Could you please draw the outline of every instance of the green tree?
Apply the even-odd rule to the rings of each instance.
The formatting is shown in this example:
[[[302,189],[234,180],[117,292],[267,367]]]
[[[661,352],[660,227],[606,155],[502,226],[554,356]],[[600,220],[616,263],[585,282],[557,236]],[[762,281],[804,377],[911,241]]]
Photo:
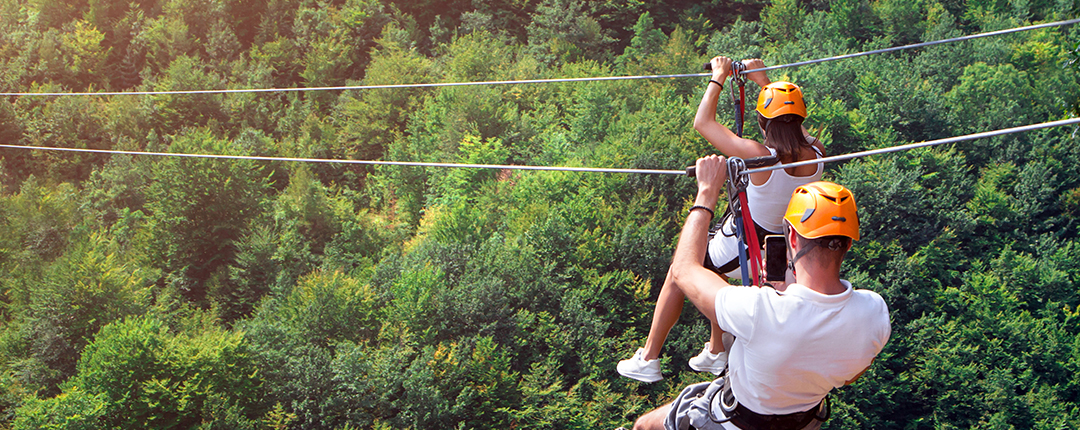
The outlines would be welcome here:
[[[529,52],[548,65],[558,65],[578,61],[582,59],[606,60],[610,49],[610,44],[615,40],[606,34],[597,21],[586,13],[585,3],[578,0],[545,0],[538,5],[530,23],[527,28],[528,34]]]
[[[335,383],[332,363],[340,348],[345,348],[349,345],[364,345],[373,340],[378,333],[386,311],[373,288],[338,272],[314,272],[303,278],[289,294],[262,302],[252,318],[239,324],[257,359],[265,382],[263,388],[269,401],[282,403],[285,409],[296,416],[295,425],[305,428],[337,428],[345,423],[345,419],[354,414],[336,393],[339,383],[353,383],[352,379]]]
[[[861,40],[869,38],[870,28],[874,23],[876,17],[872,15],[869,2],[865,0],[838,0],[829,2],[829,8],[831,13],[836,17],[836,21],[841,33],[845,36]]]
[[[222,403],[240,406],[244,412],[234,422],[219,424],[237,427],[252,427],[246,422],[262,415],[260,388],[261,380],[241,333],[230,333],[214,325],[211,320],[198,321],[197,315],[187,330],[173,334],[161,320],[153,317],[134,317],[106,326],[95,341],[88,346],[79,362],[77,376],[65,384],[63,395],[46,402],[31,402],[19,410],[16,422],[62,424],[53,420],[90,420],[107,427],[171,428],[193,426],[214,420],[209,413]],[[74,411],[73,415],[65,416],[63,411]]]
[[[765,43],[765,37],[761,22],[757,21],[749,21],[737,20],[723,31],[712,32],[707,45],[706,56],[724,55],[739,60],[746,58],[759,58],[763,56],[761,48]]]
[[[106,412],[106,402],[105,395],[100,393],[94,394],[88,392],[76,387],[57,396],[46,399],[29,398],[25,404],[19,409],[18,415],[13,424],[13,429],[61,429],[88,430],[100,428]]]
[[[0,250],[0,263],[4,264],[8,273],[34,274],[46,264],[62,256],[69,242],[68,237],[78,222],[78,192],[71,184],[67,183],[50,186],[32,176],[23,182],[17,194],[2,197],[4,215],[0,223],[0,227],[4,232],[0,241],[4,245]],[[13,288],[20,288],[18,283],[12,283],[4,287],[9,298],[22,304],[28,303],[30,291],[22,290],[16,293]]]
[[[654,27],[654,21],[647,11],[641,15],[633,27],[634,33],[629,46],[625,48],[624,52],[616,58],[616,64],[624,68],[629,68],[640,60],[658,52],[662,43],[666,40],[666,35],[660,30]]]
[[[1068,51],[1069,58],[1066,62],[1066,66],[1075,69],[1080,73],[1080,41],[1076,41],[1074,49]],[[1080,96],[1077,96],[1074,101],[1070,105],[1074,115],[1080,115]]]
[[[167,157],[155,164],[150,185],[147,191],[147,209],[150,214],[148,230],[152,264],[163,269],[169,284],[191,302],[199,306],[208,305],[206,294],[207,282],[222,282],[226,276],[221,271],[234,261],[237,241],[246,233],[250,221],[256,219],[262,210],[262,202],[268,190],[265,174],[260,166],[249,160],[203,159],[180,157]],[[237,148],[228,141],[214,137],[209,130],[201,129],[184,134],[173,141],[170,150],[177,153],[207,153],[238,156]]]
[[[33,382],[40,383],[46,392],[54,392],[57,383],[74,375],[79,354],[103,326],[127,316],[142,313],[149,304],[149,289],[152,274],[119,256],[116,244],[102,235],[92,233],[90,237],[71,244],[66,252],[45,270],[44,276],[30,293],[32,302],[21,311],[11,329],[20,328],[25,342],[30,346],[23,356],[48,366],[50,378]]]
[[[386,89],[344,94],[335,110],[334,119],[342,125],[338,144],[344,156],[351,156],[361,159],[378,159],[384,157],[391,142],[402,132],[411,112],[419,108],[424,92],[407,91],[399,89]],[[365,85],[378,85],[428,82],[432,65],[430,60],[394,42],[389,35],[392,25],[387,30],[379,40],[380,46],[373,51],[371,63],[365,71]]]
[[[155,127],[161,135],[180,134],[184,129],[190,127],[216,126],[226,121],[222,105],[222,96],[218,94],[165,94],[152,96],[152,109]],[[207,71],[205,65],[196,57],[181,55],[174,60],[170,61],[160,80],[153,85],[154,91],[177,91],[215,89],[221,89],[222,85],[221,78]]]
[[[923,6],[923,2],[916,1],[882,0],[873,3],[871,7],[877,17],[881,20],[882,32],[892,39],[891,45],[905,45],[920,42],[920,37],[923,33],[924,13],[920,10]]]
[[[20,101],[15,105],[21,125],[16,129],[22,132],[22,142],[13,142],[37,146],[95,149],[105,149],[109,146],[108,135],[101,112],[103,105],[100,99],[82,97],[78,98],[69,97],[51,102],[42,99]],[[86,154],[51,151],[46,152],[25,150],[10,159],[17,179],[24,179],[30,175],[35,175],[52,182],[74,182],[86,180],[92,170],[104,163],[107,157],[101,154]]]
[[[792,0],[779,0],[774,2],[763,10],[761,14],[761,22],[767,35],[774,41],[786,41],[794,39],[801,29],[804,12],[800,9],[798,1]]]
[[[948,121],[952,128],[963,134],[992,130],[1037,123],[1042,109],[1037,108],[1033,99],[1028,96],[1033,93],[1028,74],[1016,69],[1011,63],[994,66],[979,62],[965,67],[959,83],[943,95],[948,107]],[[982,139],[963,144],[971,164],[977,166],[983,166],[987,161],[994,160],[990,145],[997,145],[1001,143],[1001,139]],[[985,110],[970,108],[973,106],[986,106]]]

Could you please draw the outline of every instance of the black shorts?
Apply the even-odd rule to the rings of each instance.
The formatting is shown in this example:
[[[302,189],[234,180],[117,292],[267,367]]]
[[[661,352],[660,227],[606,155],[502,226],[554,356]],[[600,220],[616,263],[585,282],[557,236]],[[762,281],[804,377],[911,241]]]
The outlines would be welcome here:
[[[738,269],[740,266],[738,257],[735,258],[717,267],[713,262],[713,258],[710,256],[707,248],[703,266],[723,277],[728,273]],[[758,249],[764,248],[764,244],[765,236],[778,234],[767,230],[754,222],[755,232],[757,236],[758,244]],[[721,228],[727,219],[722,219],[710,229],[709,236],[710,241],[717,234],[728,236]]]

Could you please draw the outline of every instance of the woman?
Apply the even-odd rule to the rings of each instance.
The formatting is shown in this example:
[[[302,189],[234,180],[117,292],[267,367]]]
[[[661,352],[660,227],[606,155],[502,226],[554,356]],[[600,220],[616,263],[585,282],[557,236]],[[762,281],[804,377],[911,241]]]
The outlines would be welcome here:
[[[716,121],[716,106],[725,81],[732,69],[732,60],[719,55],[711,60],[713,74],[694,119],[694,128],[725,156],[745,158],[774,155],[784,164],[824,157],[824,148],[821,142],[811,136],[801,124],[807,115],[800,87],[788,82],[771,82],[764,71],[747,73],[747,78],[762,87],[757,103],[758,123],[765,138],[764,144],[740,137]],[[810,165],[752,174],[746,191],[749,209],[760,241],[768,234],[781,234],[784,212],[794,188],[821,179],[823,164]],[[621,375],[645,382],[654,382],[662,379],[658,356],[668,333],[680,316],[685,296],[673,283],[669,272],[658,298],[650,331],[645,347],[637,350],[632,358],[619,362],[617,369]],[[710,239],[705,266],[723,276],[741,278],[738,259],[738,242],[731,216],[720,222],[718,233]],[[730,336],[726,336],[716,324],[712,323],[710,340],[699,354],[688,361],[693,370],[720,374],[726,365],[727,357],[725,343],[730,344]],[[765,67],[759,58],[743,61],[748,71]]]

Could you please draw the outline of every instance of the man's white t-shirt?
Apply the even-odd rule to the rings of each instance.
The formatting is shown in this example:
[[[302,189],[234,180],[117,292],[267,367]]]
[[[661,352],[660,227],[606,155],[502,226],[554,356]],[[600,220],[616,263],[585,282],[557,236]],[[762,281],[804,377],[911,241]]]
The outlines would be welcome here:
[[[733,393],[740,404],[757,413],[778,415],[806,411],[817,405],[831,389],[840,387],[867,368],[886,343],[891,333],[888,309],[883,299],[874,291],[853,289],[848,281],[842,281],[847,291],[834,295],[825,295],[798,284],[790,284],[783,293],[769,287],[724,287],[716,294],[716,310],[719,327],[737,337],[728,354],[729,374]]]

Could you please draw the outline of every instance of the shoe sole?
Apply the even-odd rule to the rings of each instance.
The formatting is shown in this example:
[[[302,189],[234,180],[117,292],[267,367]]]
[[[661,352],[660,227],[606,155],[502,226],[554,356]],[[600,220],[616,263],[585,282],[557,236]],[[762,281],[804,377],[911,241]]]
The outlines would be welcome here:
[[[717,375],[721,374],[726,366],[718,368],[712,367],[700,367],[692,365],[688,365],[694,370],[700,372],[708,372]]]
[[[619,374],[625,377],[647,383],[651,383],[659,381],[663,379],[663,377],[632,372],[626,372],[617,369]]]

